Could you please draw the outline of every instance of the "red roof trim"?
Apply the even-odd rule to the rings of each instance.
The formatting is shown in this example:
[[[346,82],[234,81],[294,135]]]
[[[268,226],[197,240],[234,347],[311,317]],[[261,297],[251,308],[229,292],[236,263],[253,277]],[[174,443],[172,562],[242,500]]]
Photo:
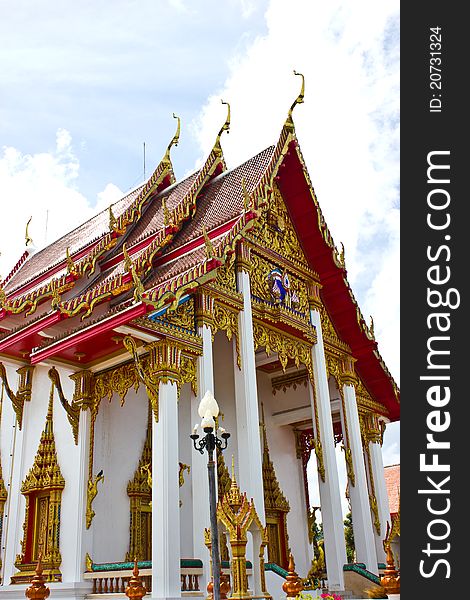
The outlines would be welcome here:
[[[55,311],[54,313],[46,315],[41,319],[34,322],[29,325],[27,325],[22,329],[4,338],[0,343],[0,352],[12,345],[20,342],[24,339],[33,335],[55,324],[64,318],[59,311]]]
[[[114,328],[127,323],[131,320],[145,314],[151,307],[141,302],[117,314],[106,318],[90,326],[89,328],[72,333],[64,339],[53,342],[42,349],[40,348],[36,351],[31,351],[31,364],[36,364],[76,344]]]
[[[281,172],[277,181],[305,253],[313,269],[319,274],[322,285],[321,298],[339,335],[349,346],[356,360],[356,369],[374,399],[388,408],[390,420],[398,420],[400,411],[400,405],[395,394],[394,383],[383,362],[377,354],[377,343],[369,338],[358,320],[358,306],[346,279],[346,270],[338,266],[333,256],[336,250],[313,191],[306,169],[295,139],[289,144],[290,148],[284,159],[285,168]]]

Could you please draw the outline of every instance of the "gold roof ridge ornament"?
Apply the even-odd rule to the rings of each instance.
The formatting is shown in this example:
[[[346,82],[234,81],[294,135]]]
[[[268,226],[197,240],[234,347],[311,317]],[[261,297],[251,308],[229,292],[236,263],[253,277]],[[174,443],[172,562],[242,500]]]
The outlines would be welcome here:
[[[139,276],[137,273],[136,268],[134,263],[130,257],[127,248],[126,243],[124,243],[122,247],[123,254],[124,258],[124,266],[127,272],[131,275],[134,288],[134,298],[135,302],[141,302],[145,289]]]
[[[178,145],[179,141],[180,134],[181,128],[181,121],[180,117],[173,113],[173,118],[177,119],[177,127],[176,131],[167,148],[164,156],[161,162],[171,164],[170,152],[172,147]]]
[[[294,127],[293,119],[292,115],[293,111],[296,105],[304,102],[305,88],[305,78],[303,74],[298,72],[294,69],[293,74],[302,78],[301,88],[300,92],[292,104],[288,112],[288,115],[285,124],[285,126],[292,130]]]
[[[246,181],[245,177],[242,177],[241,181],[242,191],[244,203],[244,209],[247,213],[248,212],[254,208],[254,204],[253,199],[250,195],[246,188]]]
[[[117,231],[118,221],[118,220],[115,216],[112,209],[112,204],[111,204],[108,209],[109,215],[109,230],[111,233]]]
[[[222,133],[226,130],[228,134],[230,130],[231,111],[230,108],[230,104],[221,99],[221,103],[227,105],[228,109],[227,110],[227,116],[225,121],[218,133],[216,139],[213,149],[213,152],[220,156],[222,155],[222,150],[220,142]]]
[[[76,266],[70,254],[70,248],[68,245],[66,248],[66,257],[67,269],[67,273],[70,274],[76,275],[77,271]]]
[[[205,248],[206,258],[209,260],[215,258],[215,252],[213,244],[208,235],[205,225],[203,225],[202,230],[202,231],[204,238]]]

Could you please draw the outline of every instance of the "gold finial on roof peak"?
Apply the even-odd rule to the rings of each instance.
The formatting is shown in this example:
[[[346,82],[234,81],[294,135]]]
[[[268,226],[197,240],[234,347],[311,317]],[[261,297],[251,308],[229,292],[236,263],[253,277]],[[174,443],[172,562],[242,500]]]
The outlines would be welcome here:
[[[220,154],[222,152],[220,144],[221,135],[225,130],[229,134],[230,126],[230,121],[231,115],[230,104],[222,99],[220,103],[227,105],[228,109],[227,110],[227,116],[225,121],[218,133],[214,146],[213,151]]]
[[[32,216],[31,216],[28,221],[26,225],[25,236],[25,244],[27,248],[29,245],[33,245],[33,241],[29,234],[29,226],[31,222],[32,218]]]
[[[292,104],[288,112],[287,120],[286,121],[286,125],[293,126],[293,121],[292,116],[293,110],[296,105],[304,102],[305,88],[305,79],[303,74],[298,72],[294,69],[293,74],[302,78],[301,89],[299,94]]]
[[[181,129],[181,121],[180,117],[173,113],[173,118],[177,119],[177,128],[175,133],[168,146],[163,159],[163,162],[170,162],[170,153],[171,149],[173,146],[177,146],[179,142],[180,133]]]

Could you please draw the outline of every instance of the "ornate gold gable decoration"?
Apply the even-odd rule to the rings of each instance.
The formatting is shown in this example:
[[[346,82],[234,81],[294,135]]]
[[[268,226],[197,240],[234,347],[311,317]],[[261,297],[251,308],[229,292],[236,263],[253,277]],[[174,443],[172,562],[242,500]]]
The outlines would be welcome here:
[[[288,544],[287,521],[287,514],[290,510],[290,506],[279,485],[273,464],[270,457],[265,424],[264,419],[264,409],[262,406],[263,420],[261,424],[263,435],[263,458],[262,465],[263,479],[264,499],[266,518],[266,525],[268,536],[268,562],[277,564],[283,568],[287,568],[289,551]]]
[[[53,389],[52,385],[49,400],[45,428],[41,435],[40,442],[34,463],[22,485],[21,492],[26,497],[26,511],[24,525],[24,536],[21,544],[22,553],[16,557],[15,565],[20,571],[11,578],[11,583],[22,583],[28,581],[33,577],[39,556],[42,555],[44,572],[48,581],[61,581],[62,577],[60,570],[61,558],[59,547],[61,497],[65,485],[65,481],[61,473],[57,458],[53,428]]]
[[[268,207],[264,210],[256,221],[255,226],[247,235],[256,245],[269,251],[271,257],[273,252],[287,261],[291,267],[296,266],[300,271],[312,276],[313,272],[310,268],[302,248],[299,241],[288,211],[279,189],[275,184],[270,198]]]
[[[152,414],[150,402],[149,403],[146,436],[141,456],[133,478],[127,485],[127,491],[130,501],[130,533],[129,550],[126,556],[126,562],[135,558],[140,561],[151,560],[152,556],[151,551],[152,529],[151,521],[152,517],[151,499],[152,495],[151,479],[152,465]]]
[[[34,366],[26,365],[16,370],[19,376],[18,390],[15,394],[9,384],[6,369],[3,363],[0,362],[0,378],[3,383],[5,391],[11,402],[14,409],[20,430],[22,426],[23,409],[25,401],[30,401],[31,397]]]
[[[2,538],[3,524],[4,506],[7,499],[7,492],[4,483],[2,474],[1,451],[0,453],[0,541]],[[2,408],[4,392],[4,385],[2,384],[0,399],[0,426],[1,428]],[[1,556],[1,547],[0,549],[0,574],[1,574],[2,561]],[[2,580],[1,575],[0,575],[0,584]]]

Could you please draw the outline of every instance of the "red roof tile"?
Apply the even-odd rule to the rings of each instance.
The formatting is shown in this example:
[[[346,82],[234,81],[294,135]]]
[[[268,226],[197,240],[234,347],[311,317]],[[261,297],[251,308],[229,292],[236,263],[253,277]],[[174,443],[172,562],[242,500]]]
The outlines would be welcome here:
[[[4,289],[5,293],[9,295],[19,288],[37,277],[65,259],[67,246],[71,255],[86,247],[95,240],[99,239],[102,235],[109,231],[109,211],[106,209],[43,249],[34,254],[25,262],[14,276],[8,282]],[[141,186],[112,205],[113,213],[117,219],[132,203],[143,186]]]
[[[384,470],[385,479],[389,501],[390,511],[391,515],[397,514],[400,509],[400,464],[385,467]]]

